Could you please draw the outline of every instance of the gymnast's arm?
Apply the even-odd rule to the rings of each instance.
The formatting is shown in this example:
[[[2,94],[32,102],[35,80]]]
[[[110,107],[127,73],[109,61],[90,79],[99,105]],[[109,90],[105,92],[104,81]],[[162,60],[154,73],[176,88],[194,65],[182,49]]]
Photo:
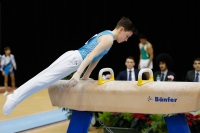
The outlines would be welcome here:
[[[100,60],[99,58],[98,60],[97,60],[94,62],[90,63],[89,67],[87,69],[82,78],[84,80],[89,79],[89,77],[93,70],[96,66]]]
[[[2,71],[2,75],[4,76],[4,72],[3,68],[4,68],[5,61],[2,55],[0,65],[0,71]]]
[[[11,55],[12,64],[14,69],[16,70],[17,68],[15,59],[14,55]]]
[[[100,40],[98,45],[94,48],[94,50],[89,53],[83,61],[76,72],[75,72],[73,76],[70,80],[70,85],[72,86],[74,85],[79,81],[80,77],[80,76],[85,68],[88,66],[93,59],[94,58],[104,51],[106,49],[110,48],[112,46],[113,42],[113,37],[109,35],[104,35],[100,38],[102,39]]]
[[[148,50],[148,54],[149,52],[150,57],[147,67],[147,69],[150,65],[150,64],[152,61],[154,57],[152,45],[150,43],[147,48]]]
[[[142,57],[142,54],[140,49],[140,54],[139,59],[138,68],[140,71],[140,61]],[[139,50],[140,48],[140,43],[139,45]]]

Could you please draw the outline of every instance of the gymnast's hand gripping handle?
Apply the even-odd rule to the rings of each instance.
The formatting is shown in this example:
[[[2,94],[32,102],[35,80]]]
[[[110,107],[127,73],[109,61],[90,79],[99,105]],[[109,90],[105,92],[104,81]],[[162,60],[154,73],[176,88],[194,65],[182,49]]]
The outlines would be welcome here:
[[[98,84],[102,84],[106,82],[113,81],[114,81],[114,73],[112,69],[110,68],[104,68],[100,70],[99,73],[98,80]],[[102,76],[103,72],[108,72],[106,71],[110,72],[111,76],[110,79],[104,80]]]
[[[138,81],[137,85],[141,86],[142,85],[149,82],[153,82],[154,80],[153,73],[151,69],[149,68],[143,68],[145,69],[141,69],[139,72],[138,77]],[[150,75],[149,79],[147,80],[142,80],[142,75],[144,72],[148,72]]]

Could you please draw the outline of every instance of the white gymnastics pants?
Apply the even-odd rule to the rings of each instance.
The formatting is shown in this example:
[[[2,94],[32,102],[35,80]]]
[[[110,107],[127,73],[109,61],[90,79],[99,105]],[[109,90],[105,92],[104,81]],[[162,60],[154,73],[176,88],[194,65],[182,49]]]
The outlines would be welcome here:
[[[140,69],[146,68],[147,64],[148,66],[149,59],[140,59]],[[153,65],[152,60],[149,67],[151,69],[153,69]]]
[[[14,93],[7,96],[7,100],[4,106],[3,110],[5,115],[6,115],[10,114],[15,107],[16,106],[25,99],[35,93],[39,91],[48,87],[59,80],[67,76],[73,72],[77,70],[80,65],[82,61],[82,58],[78,50],[73,50],[75,51],[69,51],[60,56],[60,57],[47,68],[25,83],[17,89],[14,92]]]

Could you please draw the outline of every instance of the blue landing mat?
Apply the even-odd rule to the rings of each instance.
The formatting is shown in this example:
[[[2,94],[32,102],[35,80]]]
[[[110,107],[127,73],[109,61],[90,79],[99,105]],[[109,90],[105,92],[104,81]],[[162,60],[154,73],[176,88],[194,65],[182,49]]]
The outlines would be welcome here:
[[[62,111],[62,109],[56,109],[58,110],[47,111],[49,112],[44,112],[27,116],[13,119],[2,121],[0,123],[0,133],[14,133],[26,130],[37,127],[46,125],[65,120],[67,120],[67,113],[66,111]]]

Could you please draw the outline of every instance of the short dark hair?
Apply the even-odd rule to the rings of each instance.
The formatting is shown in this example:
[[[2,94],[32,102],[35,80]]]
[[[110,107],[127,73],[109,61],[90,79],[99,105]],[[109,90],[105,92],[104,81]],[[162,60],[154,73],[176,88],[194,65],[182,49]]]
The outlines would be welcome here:
[[[200,61],[200,58],[196,58],[195,57],[194,62],[196,61]]]
[[[134,62],[134,57],[130,56],[129,56],[125,59],[127,60],[128,59],[132,59]]]
[[[4,51],[10,50],[10,47],[6,47],[5,46]]]
[[[131,31],[134,33],[132,34],[137,34],[137,29],[136,28],[132,23],[130,19],[126,17],[122,17],[120,20],[120,22],[119,20],[115,28],[117,29],[121,27],[123,27],[125,31]]]
[[[139,39],[146,39],[146,36],[144,34],[140,34],[139,37]]]

